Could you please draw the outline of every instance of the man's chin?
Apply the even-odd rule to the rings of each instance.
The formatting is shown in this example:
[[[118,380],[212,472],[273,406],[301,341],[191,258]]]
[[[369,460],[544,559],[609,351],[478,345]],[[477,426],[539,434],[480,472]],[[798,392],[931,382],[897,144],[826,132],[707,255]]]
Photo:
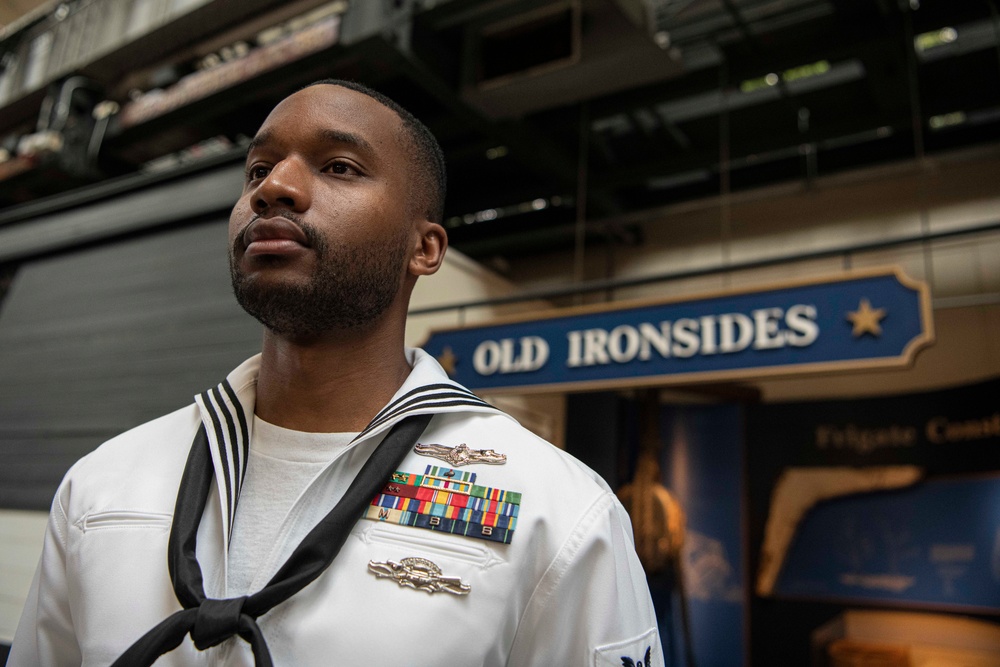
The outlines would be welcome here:
[[[293,340],[302,341],[333,336],[351,335],[368,332],[379,320],[386,309],[360,308],[345,307],[344,303],[327,303],[325,307],[306,291],[299,289],[276,289],[271,285],[265,290],[255,288],[260,286],[234,288],[237,300],[241,307],[274,334]]]
[[[239,260],[239,265],[231,273],[234,281],[238,280],[248,284],[258,283],[273,288],[280,288],[284,285],[291,286],[308,284],[313,278],[314,272],[311,266],[304,266],[302,262],[298,262],[282,255],[263,255],[255,257],[244,257]]]

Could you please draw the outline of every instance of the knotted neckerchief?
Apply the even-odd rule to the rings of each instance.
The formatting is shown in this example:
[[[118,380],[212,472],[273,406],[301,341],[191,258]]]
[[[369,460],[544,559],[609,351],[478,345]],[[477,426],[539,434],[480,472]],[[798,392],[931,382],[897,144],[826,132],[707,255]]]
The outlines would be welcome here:
[[[311,530],[265,587],[252,595],[228,599],[213,599],[205,597],[201,569],[196,556],[197,530],[210,493],[213,471],[207,436],[203,425],[195,436],[179,488],[168,546],[168,568],[175,594],[184,609],[169,616],[141,637],[114,662],[112,667],[148,667],[160,656],[176,648],[189,632],[196,647],[203,651],[237,634],[250,644],[258,667],[273,667],[270,652],[256,619],[296,593],[318,577],[335,558],[364,509],[416,442],[433,415],[410,416],[397,424],[376,448],[350,485],[340,502]]]

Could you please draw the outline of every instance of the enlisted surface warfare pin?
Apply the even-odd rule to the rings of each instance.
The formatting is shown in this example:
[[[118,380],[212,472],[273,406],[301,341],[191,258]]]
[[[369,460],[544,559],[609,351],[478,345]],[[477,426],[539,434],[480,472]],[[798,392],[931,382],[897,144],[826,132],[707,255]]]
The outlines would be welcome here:
[[[449,447],[438,444],[418,444],[413,449],[418,454],[433,457],[447,462],[457,467],[473,463],[481,463],[495,465],[500,465],[506,463],[506,454],[498,454],[495,450],[489,449],[476,450],[470,448],[464,443],[454,447]]]
[[[462,583],[460,577],[453,577],[443,576],[440,567],[427,559],[416,557],[408,557],[402,559],[399,563],[389,560],[382,562],[373,560],[369,562],[368,569],[379,578],[390,578],[396,581],[399,585],[426,591],[432,594],[438,592],[447,592],[456,595],[467,595],[471,589],[470,585]]]

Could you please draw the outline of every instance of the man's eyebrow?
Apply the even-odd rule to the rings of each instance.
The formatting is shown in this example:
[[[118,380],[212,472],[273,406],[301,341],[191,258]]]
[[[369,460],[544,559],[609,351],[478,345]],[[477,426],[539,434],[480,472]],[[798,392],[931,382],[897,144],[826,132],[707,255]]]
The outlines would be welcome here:
[[[321,130],[318,134],[320,139],[327,143],[334,144],[345,144],[361,150],[370,154],[374,154],[375,152],[371,144],[361,136],[350,132],[329,128]]]
[[[329,128],[321,130],[317,133],[317,139],[328,144],[345,144],[354,147],[370,154],[374,154],[375,152],[371,144],[361,136],[354,133]],[[257,134],[249,143],[246,151],[248,156],[255,149],[268,144],[273,140],[273,133],[270,131],[264,131]]]
[[[267,143],[271,140],[271,132],[267,131],[259,132],[249,143],[247,147],[247,157],[256,148]]]

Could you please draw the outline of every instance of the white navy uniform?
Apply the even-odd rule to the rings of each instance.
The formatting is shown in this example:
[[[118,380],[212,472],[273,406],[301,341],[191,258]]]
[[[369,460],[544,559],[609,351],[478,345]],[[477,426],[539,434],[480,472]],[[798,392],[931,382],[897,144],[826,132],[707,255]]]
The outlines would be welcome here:
[[[386,409],[314,478],[286,515],[268,559],[261,566],[269,580],[309,531],[335,504],[386,431],[409,414],[435,414],[419,442],[493,450],[507,456],[504,465],[469,464],[453,470],[476,475],[476,485],[522,495],[508,543],[381,520],[359,520],[331,566],[314,582],[258,619],[276,665],[303,667],[336,664],[535,666],[663,665],[663,654],[645,576],[635,554],[628,516],[604,481],[584,465],[531,433],[448,378],[437,362],[421,350],[406,350],[413,370]],[[167,569],[167,544],[178,486],[194,435],[204,424],[211,447],[216,480],[198,530],[197,552],[208,598],[226,598],[228,547],[252,429],[259,355],[236,368],[220,386],[199,396],[194,404],[119,435],[79,461],[65,476],[54,499],[41,560],[15,637],[8,666],[108,665],[149,629],[180,608]],[[457,578],[470,589],[467,595],[419,590],[373,574],[368,563],[402,562],[406,558],[423,558],[439,567],[442,577]],[[250,646],[237,636],[201,653],[189,638],[156,665],[254,665]],[[449,469],[449,464],[411,451],[397,468],[420,475],[431,465]]]

